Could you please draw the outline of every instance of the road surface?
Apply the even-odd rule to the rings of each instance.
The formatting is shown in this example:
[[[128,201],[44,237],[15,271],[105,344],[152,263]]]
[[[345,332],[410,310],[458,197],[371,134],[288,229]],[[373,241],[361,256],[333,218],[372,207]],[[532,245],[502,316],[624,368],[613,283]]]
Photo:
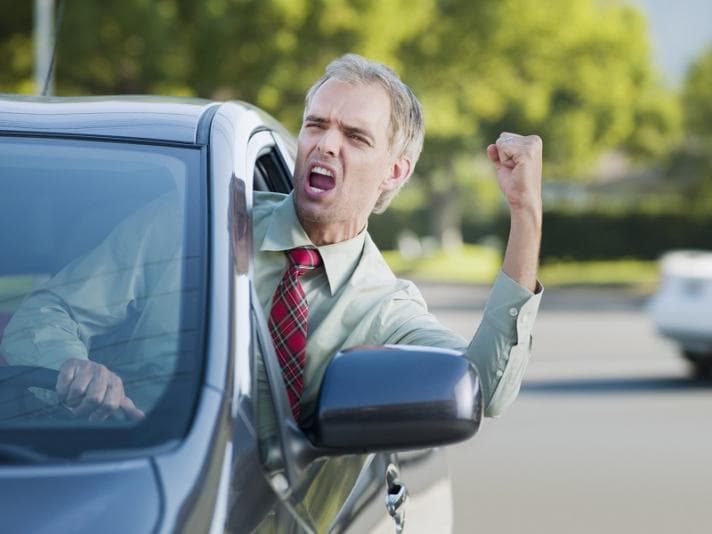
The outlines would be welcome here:
[[[644,312],[645,298],[620,290],[547,290],[535,330],[534,353],[522,391],[516,403],[500,419],[486,419],[478,435],[468,443],[450,448],[449,455],[455,493],[455,533],[520,533],[712,533],[712,385],[691,381],[688,370],[671,343],[657,336]],[[478,321],[486,292],[479,288],[419,284],[433,312],[445,323],[469,338]]]

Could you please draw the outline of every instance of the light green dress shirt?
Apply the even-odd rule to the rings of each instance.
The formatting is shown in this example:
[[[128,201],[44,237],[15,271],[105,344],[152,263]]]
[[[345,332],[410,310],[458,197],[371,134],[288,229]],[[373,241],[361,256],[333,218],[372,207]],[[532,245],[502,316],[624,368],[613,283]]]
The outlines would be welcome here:
[[[331,245],[317,247],[323,259],[323,266],[300,277],[309,305],[309,318],[304,392],[302,399],[302,413],[311,413],[323,374],[331,356],[341,349],[361,345],[406,344],[447,348],[462,351],[475,365],[479,373],[485,405],[485,415],[498,416],[517,396],[531,352],[532,331],[542,292],[533,293],[515,282],[502,272],[498,274],[491,291],[481,323],[470,343],[444,326],[428,311],[422,295],[412,283],[395,277],[365,229],[352,239]],[[253,211],[255,252],[254,273],[255,286],[265,317],[269,316],[273,294],[287,267],[286,250],[296,247],[313,245],[297,219],[292,195],[272,193],[256,193]]]

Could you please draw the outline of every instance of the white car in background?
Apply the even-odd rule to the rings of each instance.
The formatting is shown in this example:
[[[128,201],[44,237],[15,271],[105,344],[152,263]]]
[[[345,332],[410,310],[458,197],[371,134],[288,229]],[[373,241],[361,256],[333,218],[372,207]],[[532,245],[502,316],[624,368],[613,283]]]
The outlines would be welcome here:
[[[666,253],[661,260],[661,283],[650,304],[650,310],[655,326],[660,334],[677,342],[684,357],[692,363],[697,374],[703,377],[712,377],[712,251],[679,250]]]

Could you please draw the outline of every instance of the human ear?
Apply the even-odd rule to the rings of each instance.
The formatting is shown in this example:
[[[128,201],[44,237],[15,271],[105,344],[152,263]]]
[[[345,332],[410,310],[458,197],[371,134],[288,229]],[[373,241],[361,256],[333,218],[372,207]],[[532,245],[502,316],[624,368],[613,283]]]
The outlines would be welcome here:
[[[412,167],[410,159],[406,157],[401,157],[393,161],[390,167],[388,176],[384,180],[381,185],[381,190],[392,190],[397,188],[408,179],[412,172]]]

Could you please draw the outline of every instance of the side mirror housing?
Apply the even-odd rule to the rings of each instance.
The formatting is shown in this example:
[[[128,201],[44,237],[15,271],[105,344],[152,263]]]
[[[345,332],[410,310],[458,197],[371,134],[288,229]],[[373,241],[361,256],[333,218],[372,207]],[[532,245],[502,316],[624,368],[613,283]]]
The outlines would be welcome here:
[[[317,403],[315,418],[309,432],[312,443],[319,449],[338,449],[338,454],[357,453],[382,450],[402,450],[429,447],[453,443],[467,439],[475,434],[481,422],[483,410],[481,390],[476,369],[469,361],[456,351],[426,347],[392,345],[380,347],[360,347],[339,352],[331,361],[325,373]]]

